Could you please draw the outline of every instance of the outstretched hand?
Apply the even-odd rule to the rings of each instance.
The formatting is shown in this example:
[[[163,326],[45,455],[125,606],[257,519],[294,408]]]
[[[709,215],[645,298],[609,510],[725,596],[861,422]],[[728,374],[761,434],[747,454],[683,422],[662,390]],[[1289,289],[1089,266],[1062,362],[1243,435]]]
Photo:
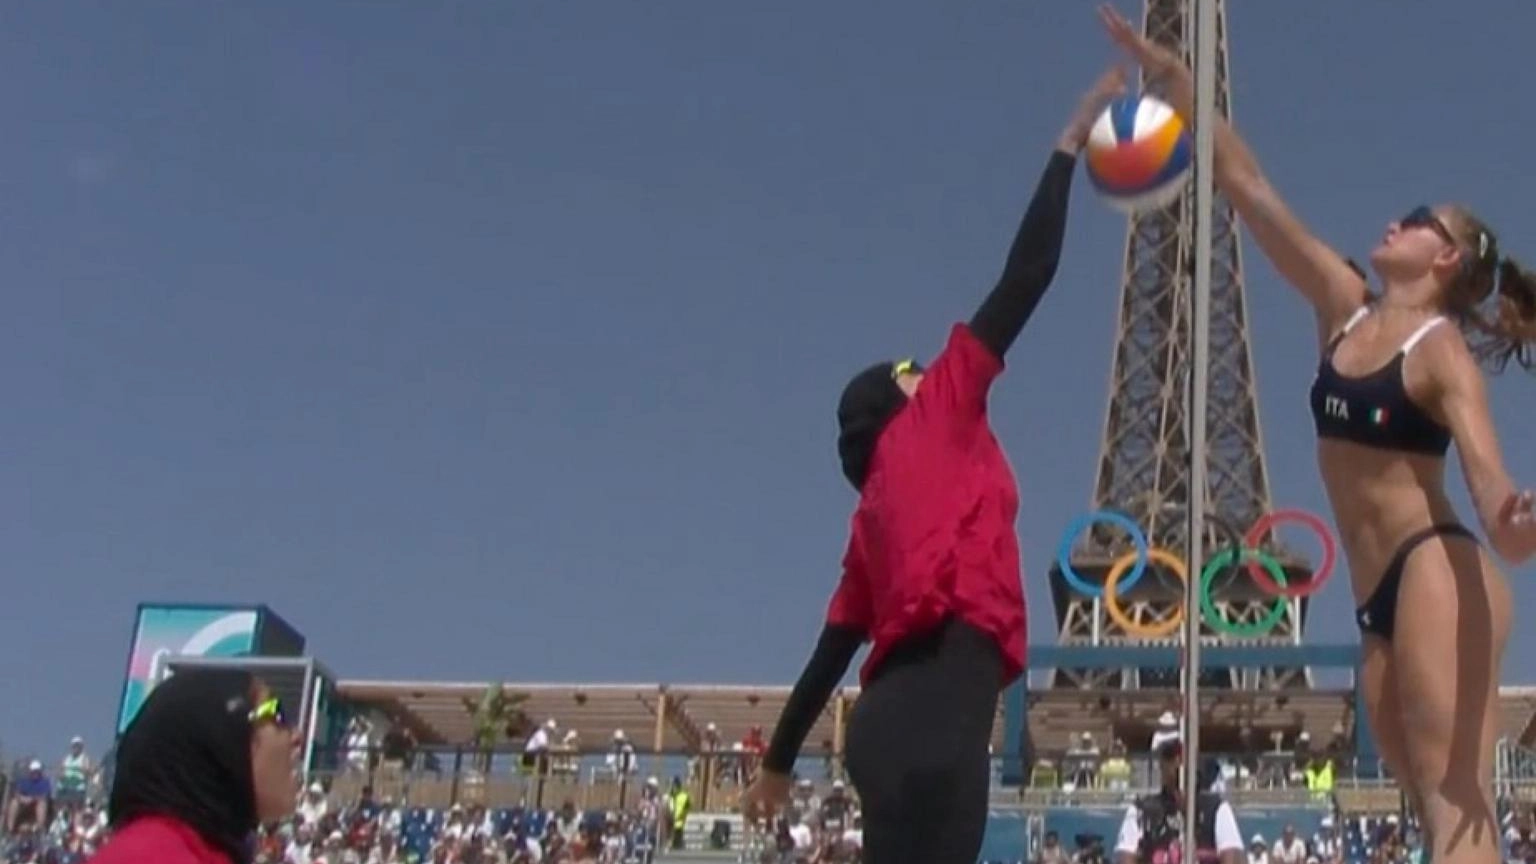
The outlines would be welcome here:
[[[739,805],[744,818],[750,821],[768,821],[789,800],[793,779],[788,775],[762,769],[748,788],[744,791],[739,800]]]
[[[1118,66],[1112,66],[1102,74],[1091,89],[1084,95],[1062,134],[1060,148],[1064,151],[1075,154],[1083,147],[1094,124],[1105,107],[1109,102],[1125,93],[1126,83],[1124,70]]]
[[[1098,9],[1098,14],[1111,40],[1119,46],[1151,77],[1158,77],[1167,74],[1182,65],[1177,54],[1145,37],[1110,3],[1102,3]]]
[[[1500,509],[1496,531],[1499,535],[1496,543],[1501,555],[1514,563],[1522,563],[1536,554],[1536,514],[1532,511],[1536,503],[1536,493],[1528,490],[1523,492],[1511,494]]]

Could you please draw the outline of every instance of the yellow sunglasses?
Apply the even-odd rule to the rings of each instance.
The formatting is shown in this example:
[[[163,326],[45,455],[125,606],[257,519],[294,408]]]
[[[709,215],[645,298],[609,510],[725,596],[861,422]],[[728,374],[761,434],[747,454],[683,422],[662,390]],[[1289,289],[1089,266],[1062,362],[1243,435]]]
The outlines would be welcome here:
[[[279,727],[288,727],[287,718],[279,698],[272,697],[262,702],[249,712],[248,719],[254,725],[269,722]]]

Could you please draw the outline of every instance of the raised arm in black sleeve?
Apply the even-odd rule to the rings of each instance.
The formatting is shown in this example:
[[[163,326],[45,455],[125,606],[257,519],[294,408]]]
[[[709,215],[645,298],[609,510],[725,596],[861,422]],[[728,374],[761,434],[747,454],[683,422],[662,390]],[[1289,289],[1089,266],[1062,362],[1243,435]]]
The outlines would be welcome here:
[[[982,303],[969,324],[972,333],[998,357],[1002,358],[1024,327],[1055,275],[1064,238],[1071,183],[1076,163],[1076,156],[1058,149],[1053,152],[1016,234],[999,282]]]
[[[764,761],[766,770],[781,774],[790,774],[803,743],[865,637],[861,630],[830,624],[824,627],[814,651],[788,699],[773,734]]]

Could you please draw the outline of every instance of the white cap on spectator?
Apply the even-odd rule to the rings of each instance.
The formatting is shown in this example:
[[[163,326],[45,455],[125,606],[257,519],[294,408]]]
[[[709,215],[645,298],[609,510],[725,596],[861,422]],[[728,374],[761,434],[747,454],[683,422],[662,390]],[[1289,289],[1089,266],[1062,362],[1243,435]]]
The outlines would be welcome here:
[[[1158,719],[1158,725],[1162,727],[1173,727],[1177,725],[1177,718],[1172,711],[1164,711]]]
[[[548,730],[555,730],[558,724],[555,719],[551,718],[546,721],[545,725]]]
[[[84,744],[84,740],[81,736],[77,735],[72,737],[70,741],[71,745],[80,745]]]
[[[29,762],[29,771],[36,772],[42,771],[44,767],[41,761],[34,759]]]
[[[659,786],[659,781],[657,777],[653,775],[648,777],[646,781],[646,785],[654,787]]]
[[[844,789],[845,785],[844,780],[838,779],[833,781],[832,788],[837,789]]]
[[[626,740],[626,735],[623,729],[615,729],[613,733],[613,737],[615,741],[621,741]]]
[[[310,794],[316,795],[320,795],[324,794],[324,788],[319,782],[315,782],[310,785],[308,790]]]
[[[1332,816],[1324,816],[1320,822],[1320,827],[1327,828],[1334,828],[1334,821]]]
[[[1250,845],[1265,845],[1266,841],[1262,834],[1257,833],[1253,835],[1250,841]]]

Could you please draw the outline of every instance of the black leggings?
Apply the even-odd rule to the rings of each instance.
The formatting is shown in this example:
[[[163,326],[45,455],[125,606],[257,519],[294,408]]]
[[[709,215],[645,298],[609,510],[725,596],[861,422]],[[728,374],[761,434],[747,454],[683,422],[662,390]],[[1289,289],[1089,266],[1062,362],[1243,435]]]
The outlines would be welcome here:
[[[963,622],[950,620],[936,631],[911,639],[894,649],[857,700],[849,721],[846,755],[848,772],[862,803],[864,864],[977,864],[986,826],[990,773],[989,743],[1002,682],[1002,660],[992,638]]]

